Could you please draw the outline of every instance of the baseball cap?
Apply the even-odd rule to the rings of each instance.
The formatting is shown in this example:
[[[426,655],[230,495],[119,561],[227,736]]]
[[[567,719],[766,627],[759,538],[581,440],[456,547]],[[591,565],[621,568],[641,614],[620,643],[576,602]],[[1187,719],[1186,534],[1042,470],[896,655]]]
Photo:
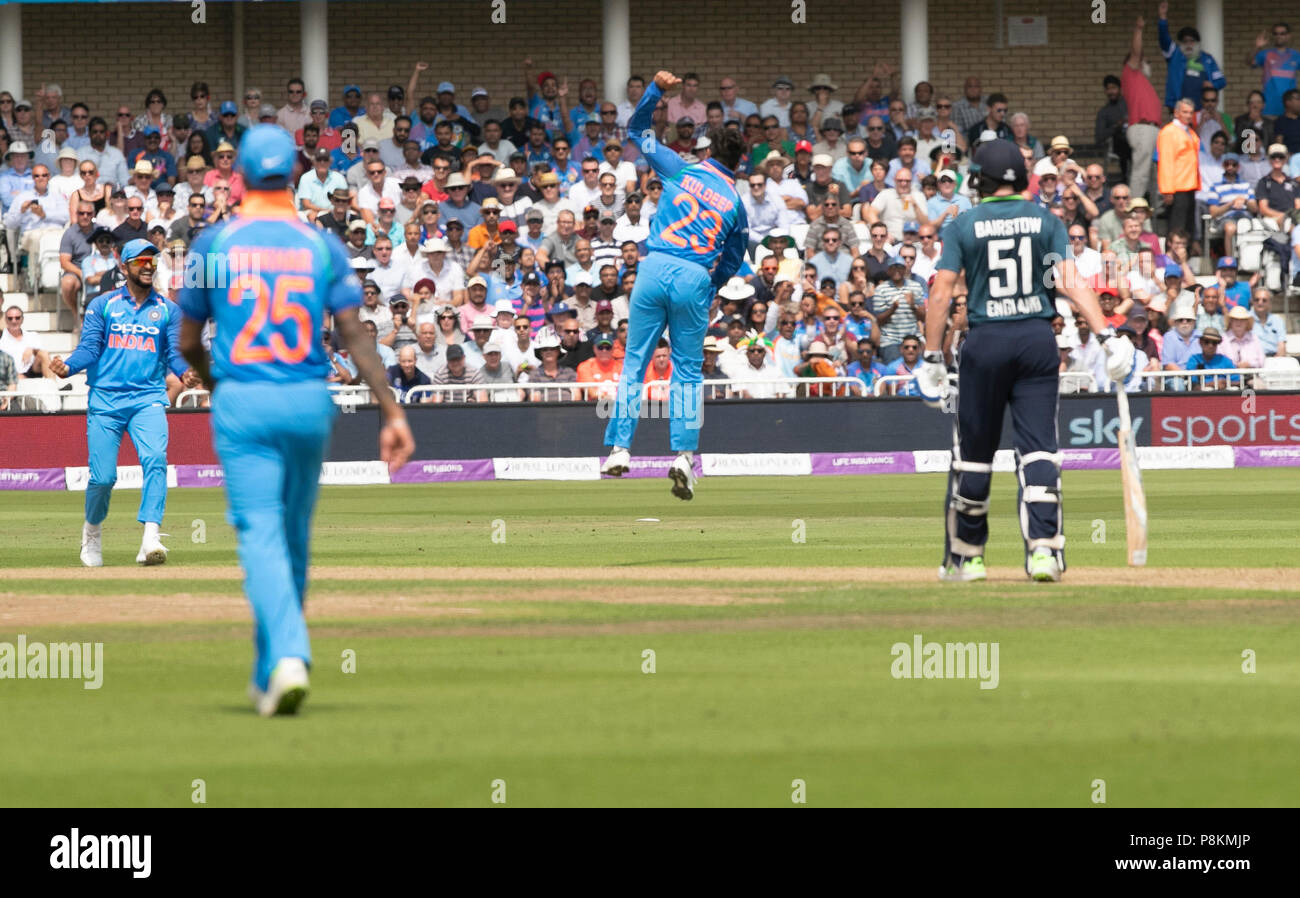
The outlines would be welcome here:
[[[20,98],[14,101],[14,109],[24,108],[31,109],[33,108],[32,102],[26,98]]]
[[[919,233],[919,227],[917,221],[911,220],[913,221],[906,221],[903,226],[903,233]]]
[[[332,151],[323,147],[318,147],[314,152],[312,157],[314,161],[328,161],[332,159]]]
[[[693,148],[696,150],[706,149],[710,147],[712,143],[711,139],[705,136],[701,136],[696,141]]]
[[[988,177],[995,182],[1010,183],[1028,180],[1024,159],[1018,147],[1010,141],[997,139],[995,134],[993,138],[983,143],[976,150],[970,166],[972,173],[978,172],[981,179]]]
[[[891,255],[888,260],[887,267],[901,266],[905,267],[906,264],[900,255]]]
[[[323,99],[316,99],[311,102],[309,109],[312,111],[320,110],[324,111],[328,111],[328,104]]]
[[[374,138],[365,140],[362,144],[362,150],[378,150],[380,147],[379,141]]]
[[[173,125],[174,129],[186,130],[191,128],[191,119],[189,115],[185,113],[180,113],[175,116],[173,120]]]
[[[293,170],[297,151],[294,139],[278,126],[267,124],[258,124],[245,133],[240,143],[239,166],[247,185],[255,189],[278,189],[286,186]]]
[[[617,220],[611,211],[602,211],[599,216],[598,222],[616,222]]]
[[[937,181],[947,179],[956,182],[957,178],[956,174],[952,170],[944,169],[938,172],[936,176]]]
[[[1235,269],[1239,268],[1236,258],[1231,256],[1225,256],[1219,258],[1216,265],[1216,269]]]
[[[834,131],[843,132],[843,124],[841,119],[837,117],[832,116],[823,120],[819,130],[823,133],[827,131]]]
[[[388,303],[391,306],[400,305],[404,304],[409,306],[410,304],[409,300],[402,293],[396,293],[389,298]]]
[[[811,162],[812,166],[819,166],[832,167],[834,163],[833,157],[829,154],[822,153],[814,156]]]
[[[259,108],[258,120],[261,121],[269,119],[272,120],[276,119],[277,112],[274,108],[263,103]]]
[[[595,308],[595,312],[598,313],[605,311],[612,311],[613,309],[612,303],[606,299],[602,299],[597,302]]]
[[[365,231],[367,226],[365,221],[361,219],[355,219],[349,223],[347,229],[349,232],[354,231]]]
[[[480,351],[485,355],[492,353],[503,354],[503,349],[500,342],[496,338],[495,333],[484,345]]]
[[[387,209],[396,209],[396,204],[390,197],[386,197],[379,200],[378,204],[378,208],[382,210]]]
[[[689,126],[693,127],[695,123],[694,119],[689,116],[681,116],[676,122],[677,127]]]
[[[1269,157],[1278,156],[1286,157],[1290,155],[1287,145],[1280,143],[1276,143],[1269,146],[1267,154]]]
[[[598,348],[603,345],[613,347],[613,339],[606,333],[599,333],[593,342],[594,347]]]
[[[466,356],[463,347],[459,344],[450,344],[446,350],[446,358],[448,361],[455,360],[461,360]]]
[[[160,132],[156,125],[149,124],[151,125],[146,125],[142,132],[143,136],[159,136]]]
[[[361,88],[355,84],[350,84],[344,86],[343,93],[345,97],[350,93],[355,93],[360,96],[361,92]]]
[[[95,227],[87,239],[92,244],[103,238],[114,239],[113,234],[111,230],[101,225]]]
[[[388,90],[387,94],[390,99],[403,99],[405,96],[405,89],[398,85],[392,85]]]
[[[1175,263],[1168,263],[1164,269],[1164,278],[1167,279],[1171,277],[1182,278],[1183,272],[1181,266]]]
[[[455,93],[454,83],[447,81],[442,81],[437,86],[436,93],[440,94],[445,93]]]
[[[471,95],[471,99],[479,96],[489,96],[488,92],[483,86],[477,86],[473,88]]]
[[[138,257],[145,255],[155,255],[159,250],[148,240],[137,238],[127,242],[123,247],[121,253],[121,258],[123,262],[129,262]]]
[[[173,186],[165,182],[155,188],[155,193],[160,196],[170,194],[174,194],[174,190]]]
[[[1072,349],[1072,345],[1070,339],[1062,333],[1055,336],[1058,349],[1068,350]]]
[[[774,79],[771,86],[774,88],[782,86],[793,89],[794,85],[793,81],[788,76],[780,75]]]
[[[592,282],[590,273],[585,271],[578,271],[569,282],[572,287],[582,286],[592,286]]]
[[[487,281],[480,275],[476,275],[469,279],[466,284],[466,288],[476,286],[487,287]]]
[[[523,276],[522,285],[541,284],[541,277],[535,272],[529,272]]]
[[[238,106],[232,101],[227,100],[227,101],[222,102],[219,108],[219,112],[221,115],[234,114],[238,114]]]
[[[571,315],[576,315],[576,311],[572,309],[564,302],[557,302],[552,306],[551,310],[547,313],[547,317],[554,318]]]
[[[518,225],[513,220],[508,219],[501,221],[498,228],[499,232],[511,232],[518,233]]]

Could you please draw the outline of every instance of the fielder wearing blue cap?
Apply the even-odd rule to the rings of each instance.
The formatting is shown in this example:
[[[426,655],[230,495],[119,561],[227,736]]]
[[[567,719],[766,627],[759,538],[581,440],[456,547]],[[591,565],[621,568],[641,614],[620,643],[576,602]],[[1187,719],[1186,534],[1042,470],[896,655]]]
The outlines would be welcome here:
[[[213,384],[212,427],[215,448],[223,467],[229,520],[237,531],[239,556],[245,572],[245,591],[255,617],[255,653],[250,694],[260,714],[294,713],[306,695],[311,654],[303,611],[306,590],[310,528],[324,456],[337,411],[324,380],[331,366],[319,336],[330,316],[358,371],[378,399],[385,422],[380,435],[380,455],[394,470],[407,459],[414,446],[404,415],[387,386],[384,369],[358,316],[362,288],[337,237],[299,221],[287,188],[297,150],[292,138],[275,125],[256,125],[247,132],[241,144],[238,163],[247,188],[239,219],[205,230],[191,249],[203,258],[202,271],[217,273],[213,283],[185,287],[181,294],[181,347],[203,384]],[[210,363],[200,337],[209,318],[217,324]]]
[[[198,384],[193,372],[186,369],[179,353],[180,308],[153,289],[155,246],[145,239],[134,239],[123,245],[119,256],[125,275],[125,285],[95,298],[87,307],[79,344],[66,362],[56,357],[51,367],[62,378],[86,370],[89,389],[87,416],[88,477],[80,560],[88,567],[102,566],[102,523],[108,512],[123,431],[129,433],[142,467],[143,480],[138,519],[145,527],[137,562],[146,565],[164,564],[168,551],[159,538],[166,497],[168,428],[165,411],[169,403],[166,376],[169,370],[189,386]]]
[[[944,552],[938,578],[947,581],[986,580],[984,560],[993,457],[999,443],[1005,413],[1010,407],[1019,481],[1019,516],[1025,549],[1025,572],[1035,581],[1058,581],[1065,569],[1060,470],[1062,462],[1057,435],[1060,354],[1050,322],[1055,313],[1054,291],[1065,293],[1104,347],[1107,376],[1123,385],[1133,368],[1136,350],[1128,339],[1117,338],[1102,315],[1096,294],[1077,273],[1068,249],[1066,228],[1056,216],[1025,198],[1029,178],[1018,146],[998,138],[977,147],[969,170],[982,201],[949,223],[926,311],[924,363],[915,381],[926,404],[955,411],[954,442],[946,503]],[[968,333],[956,354],[959,373],[957,402],[950,404],[947,361],[941,349],[949,319],[949,301],[962,271],[968,288],[967,309]]]

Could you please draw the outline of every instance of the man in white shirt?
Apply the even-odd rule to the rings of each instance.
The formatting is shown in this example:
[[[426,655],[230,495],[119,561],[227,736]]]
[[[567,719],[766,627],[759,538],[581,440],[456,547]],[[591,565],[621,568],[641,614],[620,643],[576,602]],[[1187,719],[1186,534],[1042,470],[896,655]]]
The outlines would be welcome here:
[[[391,111],[386,108],[384,97],[378,93],[371,93],[367,99],[365,113],[352,119],[358,125],[358,139],[362,141],[372,140],[381,141],[392,136],[395,116]]]
[[[942,242],[938,239],[936,229],[931,222],[918,228],[918,250],[915,263],[911,273],[928,283],[930,279],[937,272],[937,266],[942,250]]]
[[[617,105],[617,122],[620,127],[626,128],[631,116],[644,93],[645,87],[644,77],[637,75],[632,75],[627,80],[625,89],[626,99]]]
[[[29,263],[34,272],[38,260],[41,239],[47,233],[61,233],[68,226],[69,206],[67,200],[49,189],[50,173],[48,167],[38,163],[32,169],[34,189],[21,191],[11,204],[3,220],[4,226],[12,234],[17,233],[17,241],[9,243],[11,249],[15,246],[28,254]]]
[[[89,160],[95,163],[98,171],[99,183],[112,185],[116,187],[124,187],[128,180],[127,166],[122,151],[107,142],[108,133],[107,125],[101,117],[93,117],[89,124],[90,143],[78,150],[79,159],[83,161]]]
[[[310,221],[314,222],[317,215],[329,211],[332,206],[328,195],[335,190],[348,188],[343,174],[330,168],[332,159],[331,150],[319,148],[313,152],[313,166],[311,170],[304,173],[298,183],[296,195],[299,210],[307,212]]]
[[[17,305],[11,305],[5,311],[5,329],[0,335],[0,350],[11,356],[19,376],[33,377],[39,375],[51,379],[57,379],[57,375],[50,369],[50,358],[47,352],[41,348],[40,336],[34,332],[24,330],[22,326],[26,314]]]
[[[751,250],[756,246],[775,228],[780,226],[786,210],[784,202],[768,190],[768,177],[760,172],[753,172],[748,177],[748,189],[739,191],[747,215],[749,227],[749,245]]]
[[[151,186],[156,174],[152,163],[145,159],[140,159],[131,171],[131,181],[126,187],[124,192],[128,200],[132,198],[140,198],[144,204],[144,211],[146,218],[157,211],[157,197]]]
[[[388,176],[387,167],[381,160],[371,157],[365,164],[365,181],[356,194],[356,208],[367,224],[374,224],[377,219],[379,200],[384,199],[391,199],[395,206],[401,199],[401,191],[397,180]]]
[[[605,141],[602,150],[604,160],[600,165],[600,173],[611,172],[615,175],[617,182],[617,191],[620,202],[630,192],[635,190],[638,179],[634,163],[627,161],[623,158],[625,154],[622,142],[616,138],[611,138]]]
[[[394,259],[394,249],[391,239],[388,235],[381,234],[377,236],[372,248],[374,267],[368,277],[379,285],[383,296],[389,297],[400,292],[408,272],[409,266]]]
[[[1101,253],[1087,246],[1088,232],[1086,227],[1076,222],[1068,227],[1069,258],[1074,262],[1077,274],[1083,280],[1088,280],[1101,272],[1102,268],[1102,258]]]
[[[459,305],[465,302],[466,287],[463,269],[456,263],[448,260],[447,255],[450,250],[448,243],[442,237],[431,237],[421,245],[421,253],[424,258],[408,269],[401,292],[409,298],[414,299],[413,285],[426,277],[435,283],[435,297],[438,302]]]
[[[914,220],[919,226],[929,222],[925,211],[926,201],[924,194],[914,188],[911,171],[901,168],[895,175],[895,186],[884,190],[865,208],[865,217],[869,225],[879,221],[886,225],[891,240],[897,242],[902,240],[904,223]]]
[[[574,212],[576,218],[581,219],[586,206],[595,204],[600,195],[599,179],[601,174],[600,163],[594,159],[588,158],[581,161],[581,180],[570,186],[567,199],[568,208]]]
[[[478,148],[479,155],[490,155],[503,166],[507,166],[511,157],[518,149],[512,142],[503,138],[501,125],[499,121],[491,120],[483,124],[482,134],[484,139]]]
[[[643,198],[639,192],[631,192],[625,198],[623,215],[617,219],[612,238],[621,246],[628,240],[639,244],[647,239],[649,235],[649,223],[642,213]]]
[[[782,128],[790,128],[789,110],[792,104],[791,97],[794,85],[789,77],[783,75],[777,77],[772,84],[773,96],[764,101],[759,108],[759,114],[764,118],[775,116]],[[724,117],[726,111],[724,102]]]

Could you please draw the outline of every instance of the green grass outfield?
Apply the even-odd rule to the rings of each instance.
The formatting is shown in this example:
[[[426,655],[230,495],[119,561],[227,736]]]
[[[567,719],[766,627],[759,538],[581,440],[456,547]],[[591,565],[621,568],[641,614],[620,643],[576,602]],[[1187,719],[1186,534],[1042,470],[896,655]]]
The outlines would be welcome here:
[[[173,551],[165,569],[135,568],[137,492],[119,492],[105,527],[106,569],[87,573],[77,559],[83,496],[69,493],[7,493],[0,508],[0,640],[104,642],[104,687],[86,691],[78,680],[0,680],[0,805],[191,805],[192,781],[205,780],[207,805],[490,805],[495,780],[505,780],[507,805],[791,805],[792,781],[804,781],[808,805],[1092,805],[1093,780],[1106,780],[1106,805],[1300,805],[1295,765],[1300,736],[1300,568],[1300,469],[1147,472],[1152,570],[1127,570],[1119,472],[1068,472],[1065,481],[1070,570],[1061,585],[1024,583],[1012,476],[995,475],[988,584],[937,584],[943,478],[937,475],[705,479],[691,504],[671,498],[666,479],[599,483],[505,482],[418,486],[324,488],[317,521],[310,612],[314,648],[313,693],[300,718],[260,720],[243,697],[252,647],[220,491],[173,490],[163,528]],[[975,679],[894,679],[890,647],[918,634],[926,641],[999,643],[999,686],[982,691]],[[1242,672],[1245,649],[1254,651],[1257,673]],[[655,673],[642,673],[644,650],[655,652]],[[355,652],[356,673],[341,671],[344,652]]]

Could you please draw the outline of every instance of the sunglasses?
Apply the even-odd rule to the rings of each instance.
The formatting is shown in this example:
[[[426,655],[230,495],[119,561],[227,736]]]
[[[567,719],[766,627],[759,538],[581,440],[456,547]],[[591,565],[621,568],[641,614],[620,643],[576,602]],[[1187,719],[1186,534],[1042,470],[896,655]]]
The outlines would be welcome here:
[[[932,241],[937,238],[933,235],[920,235],[920,239],[923,241]]]
[[[525,331],[530,329],[530,324],[518,324],[514,326],[514,330],[521,331]]]
[[[937,109],[948,109],[952,108],[952,103],[940,103],[935,105]]]
[[[214,155],[214,158],[219,159],[234,159],[234,153],[222,152],[224,153],[218,153]]]
[[[20,315],[16,316],[6,316],[6,320],[12,322],[21,322],[24,318]]]
[[[841,320],[841,317],[837,315],[827,315],[823,317],[825,321],[833,321],[837,322]]]
[[[130,267],[138,269],[144,269],[153,268],[155,264],[154,260],[150,257],[131,259],[127,264]]]

